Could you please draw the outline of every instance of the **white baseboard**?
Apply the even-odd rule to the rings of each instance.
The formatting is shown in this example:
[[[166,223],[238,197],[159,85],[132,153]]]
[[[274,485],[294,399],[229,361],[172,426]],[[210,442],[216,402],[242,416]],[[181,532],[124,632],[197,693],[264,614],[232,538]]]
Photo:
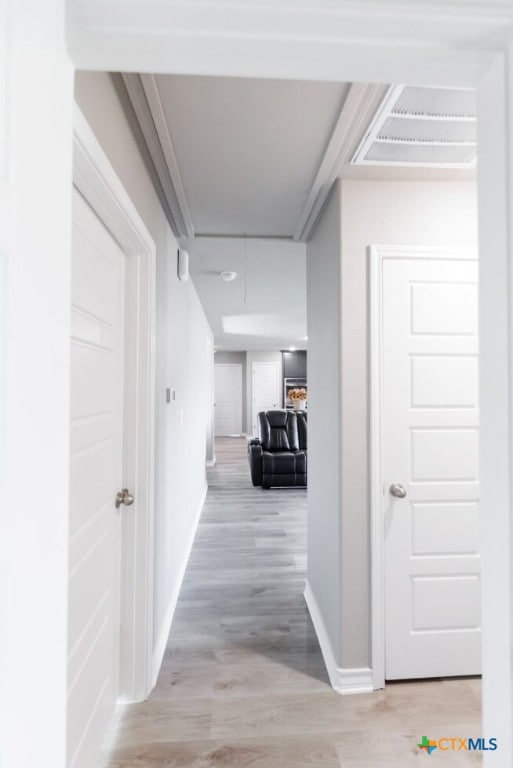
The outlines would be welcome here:
[[[307,580],[304,592],[304,596],[317,636],[332,688],[339,694],[344,695],[362,693],[369,693],[373,691],[372,670],[368,668],[342,668],[337,665],[328,634],[316,598],[310,585]]]
[[[166,614],[157,638],[152,657],[152,690],[155,685],[159,674],[166,648],[178,599],[194,541],[199,521],[204,504],[208,488],[206,483],[204,489],[198,508],[184,556],[179,572],[175,588],[171,597]]]
[[[340,680],[339,685],[340,691],[343,695],[365,693],[370,693],[374,691],[372,669],[370,668],[340,668],[337,670]]]
[[[213,458],[206,461],[206,466],[209,467],[214,467],[216,464],[216,457],[214,456]]]

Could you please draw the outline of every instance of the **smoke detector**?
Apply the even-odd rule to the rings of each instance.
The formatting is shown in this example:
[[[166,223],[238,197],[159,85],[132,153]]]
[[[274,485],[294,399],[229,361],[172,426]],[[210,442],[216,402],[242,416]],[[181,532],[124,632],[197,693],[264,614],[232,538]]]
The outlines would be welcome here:
[[[228,282],[233,281],[237,276],[237,272],[233,271],[224,271],[220,273],[220,276],[223,281]]]

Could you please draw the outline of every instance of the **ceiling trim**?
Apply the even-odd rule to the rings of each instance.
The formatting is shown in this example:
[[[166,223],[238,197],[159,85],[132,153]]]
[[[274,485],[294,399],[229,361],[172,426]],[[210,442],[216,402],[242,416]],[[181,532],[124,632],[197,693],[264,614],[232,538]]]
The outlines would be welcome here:
[[[194,236],[194,228],[190,211],[187,201],[172,142],[155,78],[152,74],[140,74],[142,84],[164,155],[183,219],[189,236]]]
[[[225,239],[250,240],[272,240],[293,242],[292,236],[288,235],[258,234],[232,233],[212,233],[196,232],[194,236],[197,239]]]
[[[122,78],[129,98],[152,160],[172,217],[169,223],[176,237],[194,237],[194,229],[191,216],[170,135],[167,126],[159,93],[153,75],[123,73]]]
[[[315,178],[295,229],[293,240],[306,243],[322,210],[334,182],[340,173],[344,164],[350,160],[358,143],[360,142],[387,90],[386,85],[352,84],[345,99]]]

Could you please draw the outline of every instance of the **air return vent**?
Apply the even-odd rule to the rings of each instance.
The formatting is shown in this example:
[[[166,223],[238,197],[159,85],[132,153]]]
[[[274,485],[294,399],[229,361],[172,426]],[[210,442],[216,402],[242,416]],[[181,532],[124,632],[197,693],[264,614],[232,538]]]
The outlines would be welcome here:
[[[381,165],[450,168],[467,168],[475,165],[476,153],[476,121],[475,92],[469,89],[425,88],[402,86],[391,86],[351,161],[356,165]]]

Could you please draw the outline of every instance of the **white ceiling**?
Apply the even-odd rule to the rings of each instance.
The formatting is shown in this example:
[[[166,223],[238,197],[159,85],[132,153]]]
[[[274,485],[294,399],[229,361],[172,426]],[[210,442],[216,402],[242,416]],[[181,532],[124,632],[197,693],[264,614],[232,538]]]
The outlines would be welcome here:
[[[474,171],[420,167],[358,166],[350,163],[389,90],[384,85],[171,75],[122,74],[128,117],[137,121],[136,136],[144,145],[143,153],[170,224],[189,254],[192,276],[219,348],[236,350],[305,346],[306,322],[305,242],[313,228],[335,178],[468,178]],[[218,275],[223,270],[235,270],[240,276],[232,283],[223,283]]]
[[[216,348],[228,350],[264,349],[306,348],[306,246],[301,243],[271,240],[208,238],[197,238],[183,243],[189,252],[191,276],[214,334]],[[231,282],[224,282],[220,277],[221,271],[236,271],[238,277]]]
[[[277,236],[292,236],[349,88],[348,84],[174,76],[155,76],[156,81],[196,234],[225,234]]]

